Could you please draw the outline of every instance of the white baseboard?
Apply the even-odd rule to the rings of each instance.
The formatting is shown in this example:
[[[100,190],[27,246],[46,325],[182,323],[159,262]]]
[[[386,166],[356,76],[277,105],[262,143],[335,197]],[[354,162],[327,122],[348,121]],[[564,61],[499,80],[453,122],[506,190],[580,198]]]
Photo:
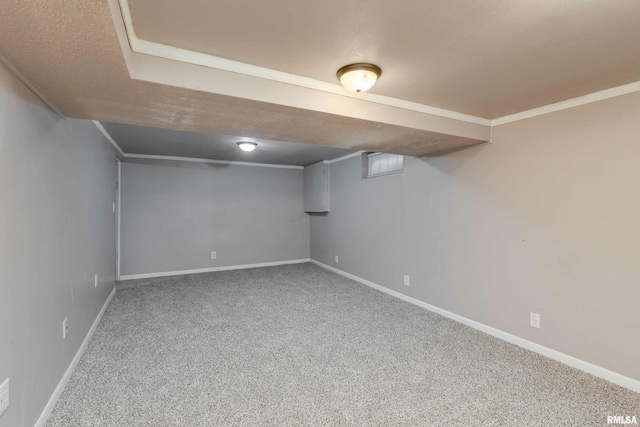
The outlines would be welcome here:
[[[210,272],[223,271],[246,269],[264,267],[310,262],[311,261],[308,257],[307,259],[290,260],[284,261],[270,262],[251,264],[228,266],[215,267],[209,268],[162,272],[126,275],[122,275],[119,280],[129,280],[160,277],[182,275],[202,273]]]
[[[36,422],[34,427],[43,427],[46,423],[69,380],[86,349],[99,323],[116,292],[115,286],[97,316],[68,368],[57,386],[40,416]]]
[[[495,337],[542,355],[616,384],[636,392],[640,392],[640,381],[625,376],[541,345],[461,316],[392,290],[359,277],[312,259],[311,263],[390,295],[466,325]]]

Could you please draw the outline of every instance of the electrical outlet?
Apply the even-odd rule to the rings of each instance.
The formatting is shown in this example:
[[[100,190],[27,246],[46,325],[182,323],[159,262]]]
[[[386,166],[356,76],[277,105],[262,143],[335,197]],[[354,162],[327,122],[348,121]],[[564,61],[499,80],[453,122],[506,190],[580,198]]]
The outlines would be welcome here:
[[[531,312],[530,315],[530,326],[537,328],[541,328],[540,314],[535,313]]]
[[[410,286],[410,277],[408,275],[404,275],[404,285],[406,286]]]
[[[115,213],[116,209],[116,204],[117,203],[113,202],[112,207],[112,212]]]
[[[217,255],[216,252],[211,252],[211,259],[216,259]]]
[[[66,338],[68,334],[68,318],[65,318],[63,321],[62,325],[63,327],[63,339],[67,339]]]
[[[94,287],[97,288],[98,284],[98,273],[96,273],[94,277]]]
[[[336,264],[339,263],[339,259],[338,255],[335,255],[335,262]]]
[[[0,417],[9,406],[10,390],[10,380],[8,377],[0,386]]]

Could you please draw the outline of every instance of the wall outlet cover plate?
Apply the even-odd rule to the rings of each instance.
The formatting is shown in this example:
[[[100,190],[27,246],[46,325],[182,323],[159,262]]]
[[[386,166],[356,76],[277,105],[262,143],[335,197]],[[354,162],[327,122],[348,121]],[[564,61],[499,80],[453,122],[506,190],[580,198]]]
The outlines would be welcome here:
[[[530,326],[537,328],[540,328],[540,315],[536,313],[531,312],[530,315]]]

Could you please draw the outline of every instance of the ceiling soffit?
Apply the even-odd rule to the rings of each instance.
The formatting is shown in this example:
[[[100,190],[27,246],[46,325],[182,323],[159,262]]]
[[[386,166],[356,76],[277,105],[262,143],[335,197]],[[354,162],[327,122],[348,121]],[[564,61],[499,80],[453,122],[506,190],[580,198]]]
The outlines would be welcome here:
[[[33,2],[26,0],[7,0],[0,3],[0,14],[8,25],[0,25],[0,51],[36,92],[40,94],[64,116],[197,132],[216,133],[344,148],[353,150],[384,151],[415,156],[423,156],[489,141],[491,126],[501,124],[640,90],[640,81],[492,120],[488,120],[417,104],[397,104],[380,102],[373,94],[351,95],[337,85],[326,82],[332,88],[324,90],[198,65],[132,51],[118,0],[109,0],[105,3],[70,0],[63,2]],[[633,16],[633,6],[638,2],[623,2],[621,8]]]
[[[562,2],[505,2],[501,0],[487,0],[482,2],[425,0],[405,2],[400,5],[383,0],[359,1],[329,0],[319,3],[283,0],[274,5],[255,0],[214,3],[204,0],[194,0],[185,4],[167,0],[121,0],[123,16],[127,24],[131,47],[137,52],[258,77],[446,117],[483,124],[477,117],[493,119],[607,89],[640,81],[640,55],[635,42],[640,36],[640,1],[626,0],[614,3],[597,1],[569,0]],[[383,67],[383,76],[371,91],[361,95],[351,94],[338,85],[334,71],[351,62],[371,62]]]
[[[204,67],[222,71],[226,71],[260,79],[286,84],[342,96],[347,98],[396,107],[407,110],[483,125],[491,125],[490,120],[483,118],[388,96],[384,96],[369,92],[355,94],[347,90],[338,84],[245,63],[200,52],[174,47],[151,41],[139,39],[136,35],[130,9],[127,0],[117,0],[120,6],[114,13],[114,20],[123,22],[126,30],[126,44],[122,49],[150,56]],[[251,95],[247,92],[239,92],[244,98]],[[142,71],[138,77],[142,77]]]
[[[487,142],[490,136],[490,126],[381,104],[351,97],[132,52],[128,45],[128,40],[117,0],[90,2],[79,0],[40,3],[23,0],[0,1],[0,14],[7,23],[20,23],[0,26],[0,52],[31,83],[32,87],[67,117],[225,135],[321,145],[359,151],[382,151],[419,157]]]
[[[127,0],[109,0],[120,43],[129,72],[132,78],[155,83],[302,109],[421,130],[444,135],[450,140],[454,137],[466,138],[465,147],[472,139],[479,143],[489,141],[491,122],[486,119],[370,93],[353,94],[339,85],[246,64],[209,55],[185,50],[138,39],[135,34]]]

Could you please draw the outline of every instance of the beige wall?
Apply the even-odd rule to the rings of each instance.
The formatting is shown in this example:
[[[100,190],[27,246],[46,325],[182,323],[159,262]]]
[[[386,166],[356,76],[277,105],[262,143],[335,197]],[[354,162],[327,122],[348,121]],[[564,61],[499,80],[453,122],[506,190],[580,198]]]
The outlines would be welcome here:
[[[68,367],[114,286],[115,270],[116,224],[112,204],[115,200],[116,167],[115,150],[90,122],[60,118],[50,111],[16,78],[0,64],[0,383],[9,377],[11,386],[9,407],[0,418],[0,427],[33,426]],[[66,340],[62,340],[62,322],[65,317],[69,320],[69,334]],[[94,288],[94,276],[99,273],[99,286]]]
[[[331,164],[331,213],[311,218],[311,258],[452,312],[635,379],[640,381],[640,322],[637,318],[640,298],[640,119],[640,93],[636,93],[496,127],[491,144],[436,158],[417,159],[406,157],[404,174],[362,180],[360,158]],[[541,313],[542,329],[529,327],[529,312]],[[402,285],[403,274],[411,275],[411,287]],[[336,265],[333,258],[337,254],[341,263]]]

